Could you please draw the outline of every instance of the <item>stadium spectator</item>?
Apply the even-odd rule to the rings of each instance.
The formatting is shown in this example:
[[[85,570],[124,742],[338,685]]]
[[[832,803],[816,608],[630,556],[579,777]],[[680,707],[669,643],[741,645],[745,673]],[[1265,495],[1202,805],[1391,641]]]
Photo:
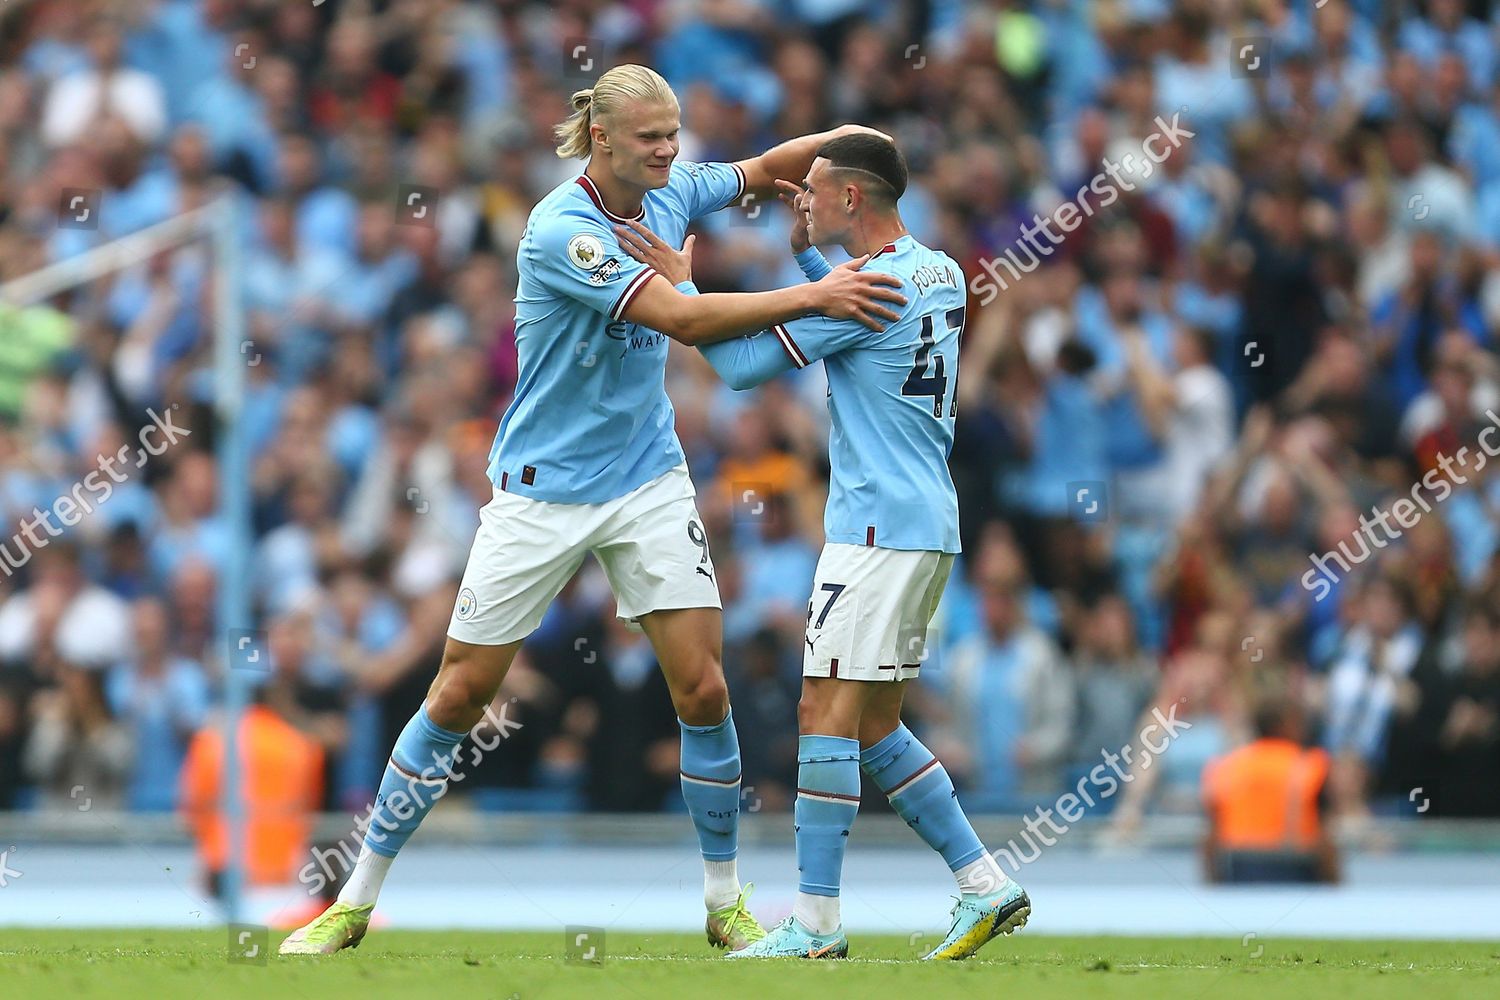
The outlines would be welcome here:
[[[124,649],[129,648],[129,609],[121,599],[89,580],[79,551],[66,541],[59,541],[37,551],[26,560],[32,563],[31,586],[10,596],[0,607],[0,661],[28,666],[38,679],[49,680],[62,663],[95,668],[106,666]],[[14,539],[14,548],[27,544],[20,539]]]
[[[97,16],[87,28],[88,68],[69,73],[56,81],[48,92],[43,112],[41,133],[48,146],[62,147],[81,139],[103,118],[117,117],[127,124],[137,139],[151,146],[161,139],[167,127],[167,111],[164,89],[157,77],[122,64],[122,24],[106,16]]]
[[[1102,750],[1116,750],[1136,738],[1134,726],[1155,689],[1158,670],[1152,658],[1138,646],[1129,606],[1119,594],[1106,594],[1083,611],[1076,644],[1070,658],[1078,704],[1067,760],[1070,767],[1086,774],[1098,761]]]
[[[1200,792],[1203,770],[1212,759],[1247,741],[1250,692],[1244,677],[1233,669],[1235,622],[1226,611],[1217,610],[1198,619],[1193,643],[1173,657],[1162,671],[1156,691],[1130,738],[1132,758],[1120,800],[1111,816],[1112,834],[1126,839],[1137,834],[1148,808],[1183,815],[1194,811],[1201,800]],[[1161,733],[1161,718],[1182,723],[1176,732]],[[1251,642],[1239,646],[1240,655],[1259,638],[1251,635]]]
[[[979,580],[984,629],[949,651],[932,679],[941,690],[942,716],[932,720],[931,743],[975,809],[1013,809],[1056,788],[1069,750],[1076,710],[1073,675],[1053,640],[1027,620],[1023,603],[1027,581],[1017,574],[997,574]]]
[[[585,741],[588,766],[584,791],[587,809],[604,812],[660,811],[678,791],[680,729],[655,655],[645,635],[629,631],[621,620],[609,617],[599,660],[604,669],[585,673],[574,731]]]
[[[31,702],[32,724],[23,757],[23,772],[38,786],[43,807],[57,812],[67,809],[86,811],[96,800],[100,809],[119,809],[124,803],[133,761],[131,734],[113,715],[103,689],[103,677],[99,671],[62,662],[56,665],[57,686],[36,692]]]
[[[1239,883],[1262,882],[1333,882],[1338,880],[1338,855],[1327,825],[1329,756],[1322,750],[1303,746],[1303,718],[1300,706],[1282,696],[1264,701],[1255,711],[1256,740],[1210,762],[1203,775],[1203,799],[1210,823],[1204,843],[1205,868],[1210,881]]]
[[[1161,444],[1163,454],[1159,469],[1165,478],[1164,488],[1158,497],[1161,502],[1160,514],[1168,525],[1179,521],[1196,507],[1207,479],[1232,448],[1233,403],[1230,385],[1212,364],[1215,352],[1211,334],[1199,328],[1178,328],[1172,342],[1175,375],[1168,376],[1138,338],[1126,340],[1131,381],[1140,398],[1149,431]]]
[[[1432,679],[1431,689],[1422,693],[1423,701],[1432,707],[1420,717],[1433,725],[1425,734],[1434,753],[1423,758],[1423,772],[1406,788],[1432,787],[1431,810],[1438,816],[1495,818],[1500,815],[1500,734],[1500,611],[1482,604],[1471,607],[1464,618],[1458,671]]]
[[[28,788],[29,780],[22,768],[26,734],[28,730],[25,707],[25,680],[8,671],[0,676],[0,766],[0,808],[7,810],[16,809],[23,790]]]
[[[812,588],[818,553],[799,531],[792,497],[786,492],[766,491],[765,487],[737,480],[731,490],[739,491],[732,505],[738,519],[751,521],[759,533],[759,540],[741,550],[740,586],[736,606],[725,617],[725,642],[737,642],[766,627],[786,637],[800,638],[807,616],[807,605]]]
[[[21,416],[27,388],[33,379],[50,368],[74,344],[74,327],[65,314],[46,307],[16,308],[7,305],[0,308],[0,364],[0,421],[13,422]],[[15,258],[13,252],[6,255],[12,262]]]
[[[1353,816],[1365,813],[1370,788],[1385,758],[1387,739],[1398,688],[1414,667],[1422,650],[1421,632],[1411,616],[1411,595],[1408,587],[1392,576],[1379,576],[1369,582],[1358,599],[1359,618],[1343,637],[1341,653],[1330,668],[1327,681],[1327,720],[1324,741],[1333,759],[1331,789],[1337,814]]]
[[[288,883],[306,859],[313,815],[324,798],[322,779],[324,760],[320,746],[278,715],[262,698],[263,688],[242,718],[236,738],[243,760],[242,791],[246,821],[245,877],[252,886]],[[222,721],[212,719],[193,737],[182,772],[180,794],[181,812],[193,835],[211,894],[218,896],[223,892],[222,878],[230,851],[230,835],[223,811],[224,754]]]
[[[178,777],[190,738],[203,724],[209,710],[210,684],[200,664],[171,654],[169,638],[171,626],[167,607],[160,599],[147,597],[134,604],[133,657],[110,668],[104,687],[111,711],[130,732],[132,768],[126,802],[128,808],[143,811],[170,812],[175,808]]]
[[[790,810],[795,795],[797,764],[797,708],[800,697],[800,650],[789,650],[782,636],[767,628],[750,635],[737,649],[726,651],[727,681],[736,694],[734,705],[736,731],[741,734],[742,785],[747,791],[743,809]]]
[[[348,679],[331,651],[317,641],[315,611],[310,598],[301,606],[289,609],[272,619],[264,639],[271,672],[261,688],[262,701],[282,722],[295,728],[318,747],[325,770],[317,785],[325,792],[324,807],[333,810],[339,803],[339,763],[350,738],[348,714],[349,698]]]
[[[319,556],[336,543],[337,525],[333,518],[334,485],[329,475],[320,468],[303,469],[289,487],[285,505],[289,516],[286,522],[266,534],[257,547],[255,555],[256,597],[263,605],[274,613],[280,613],[292,607],[317,589],[319,580]]]

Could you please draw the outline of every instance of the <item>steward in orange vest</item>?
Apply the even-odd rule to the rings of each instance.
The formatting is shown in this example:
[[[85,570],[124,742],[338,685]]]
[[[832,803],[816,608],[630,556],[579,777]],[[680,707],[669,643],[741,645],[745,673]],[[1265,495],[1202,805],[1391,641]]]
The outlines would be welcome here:
[[[1337,854],[1324,826],[1325,793],[1330,761],[1324,750],[1301,746],[1303,722],[1301,707],[1288,698],[1277,698],[1265,700],[1255,712],[1258,740],[1213,760],[1204,771],[1202,790],[1210,828],[1204,846],[1208,879],[1217,882],[1332,882],[1338,879]]]
[[[240,723],[238,740],[247,835],[246,856],[242,859],[247,884],[253,886],[290,882],[307,857],[309,840],[322,792],[323,751],[316,742],[305,736],[260,701],[259,691],[254,704],[246,709]],[[181,779],[181,809],[195,839],[213,894],[218,897],[221,877],[229,857],[229,832],[222,808],[224,754],[222,721],[215,719],[196,734],[190,744]]]

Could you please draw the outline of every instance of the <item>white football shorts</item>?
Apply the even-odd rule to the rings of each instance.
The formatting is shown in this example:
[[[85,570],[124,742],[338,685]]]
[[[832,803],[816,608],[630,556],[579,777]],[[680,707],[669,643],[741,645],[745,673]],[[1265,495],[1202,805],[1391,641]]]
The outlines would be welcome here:
[[[910,551],[837,543],[826,544],[816,570],[804,647],[804,676],[873,681],[898,681],[916,677],[927,655],[926,634],[948,580],[955,555],[936,551]]]
[[[541,501],[496,489],[490,502],[480,511],[480,521],[448,632],[452,639],[476,645],[500,645],[523,639],[538,627],[549,605],[577,571],[587,553],[592,552],[601,565],[617,601],[617,616],[631,624],[651,611],[700,607],[722,608],[706,533],[695,503],[695,490],[685,464],[680,465],[628,494],[602,504],[570,504]]]

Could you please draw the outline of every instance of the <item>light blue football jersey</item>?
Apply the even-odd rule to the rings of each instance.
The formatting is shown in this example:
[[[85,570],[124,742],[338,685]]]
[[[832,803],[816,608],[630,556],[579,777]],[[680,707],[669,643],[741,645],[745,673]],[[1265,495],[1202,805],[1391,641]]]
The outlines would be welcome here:
[[[533,209],[519,244],[515,335],[520,369],[515,395],[502,420],[490,454],[489,475],[497,487],[532,498],[561,503],[601,503],[626,494],[682,463],[685,457],[674,430],[674,410],[663,386],[668,347],[666,335],[623,320],[625,309],[656,272],[624,253],[612,228],[626,220],[607,211],[597,190],[584,174],[551,190]],[[646,193],[638,220],[675,247],[681,245],[690,221],[739,201],[745,186],[743,173],[735,164],[678,162],[672,166],[668,186]]]
[[[743,389],[822,358],[829,382],[831,486],[825,514],[826,541],[907,550],[960,552],[957,494],[946,462],[953,444],[960,337],[965,323],[966,285],[962,270],[951,258],[905,235],[886,246],[864,266],[901,277],[908,302],[899,320],[877,334],[856,321],[809,317],[703,348],[704,355],[731,386]],[[828,265],[817,253],[810,279],[827,272]]]

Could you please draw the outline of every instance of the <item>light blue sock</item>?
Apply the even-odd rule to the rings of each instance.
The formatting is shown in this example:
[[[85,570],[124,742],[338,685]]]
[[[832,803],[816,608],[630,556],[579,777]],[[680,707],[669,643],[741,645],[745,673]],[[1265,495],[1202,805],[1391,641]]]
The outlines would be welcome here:
[[[393,858],[405,844],[438,799],[446,792],[459,745],[467,734],[450,732],[431,721],[424,704],[405,726],[397,740],[383,774],[364,841],[371,852]]]
[[[682,794],[696,828],[703,858],[710,862],[726,862],[736,859],[741,773],[739,745],[731,713],[719,724],[712,726],[691,726],[678,719],[682,731],[680,761],[680,771]]]
[[[794,811],[800,892],[812,895],[835,897],[839,896],[842,865],[849,832],[858,810],[860,785],[858,741],[850,738],[805,734],[799,738],[798,788]]]
[[[951,778],[938,760],[903,723],[894,732],[860,754],[861,767],[887,795],[892,807],[924,841],[941,855],[952,871],[956,872],[985,855],[984,847],[960,806]]]

